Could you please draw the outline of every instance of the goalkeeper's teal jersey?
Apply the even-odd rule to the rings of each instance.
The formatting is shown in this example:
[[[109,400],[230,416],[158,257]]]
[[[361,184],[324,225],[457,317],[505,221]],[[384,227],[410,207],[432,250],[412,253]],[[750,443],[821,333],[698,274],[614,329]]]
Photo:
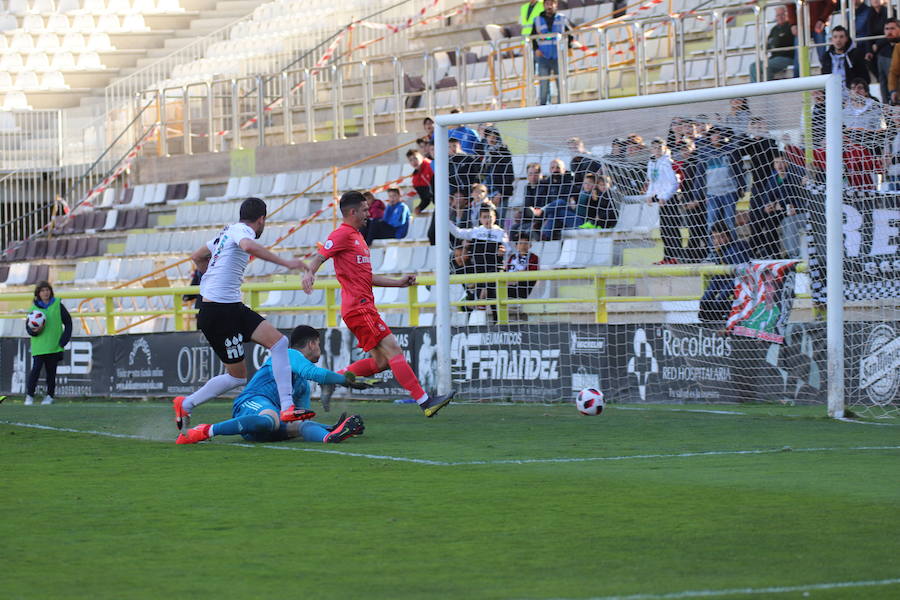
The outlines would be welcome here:
[[[334,384],[343,383],[344,378],[326,369],[318,367],[307,359],[297,350],[289,349],[288,353],[292,372],[293,400],[296,407],[310,409],[310,388],[309,381],[315,381],[321,384]],[[233,413],[236,414],[244,402],[250,399],[266,401],[271,404],[273,410],[280,411],[280,403],[277,387],[269,358],[251,379],[242,392],[235,400],[233,406]]]

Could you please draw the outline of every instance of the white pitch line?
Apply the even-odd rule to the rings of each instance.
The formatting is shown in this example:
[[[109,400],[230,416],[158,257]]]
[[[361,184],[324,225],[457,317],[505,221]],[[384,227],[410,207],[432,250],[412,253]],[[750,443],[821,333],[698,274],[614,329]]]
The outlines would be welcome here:
[[[900,577],[891,579],[824,583],[792,586],[784,586],[760,588],[740,588],[716,590],[697,590],[656,594],[652,593],[615,596],[592,597],[586,600],[674,600],[688,598],[770,594],[839,589],[893,585],[900,584]]]
[[[330,450],[286,444],[282,445],[258,444],[234,442],[224,445],[252,448],[260,448],[289,451],[309,452],[417,464],[433,466],[456,466],[511,465],[594,462],[613,461],[686,458],[721,456],[777,454],[785,452],[802,452],[807,453],[820,452],[900,450],[900,446],[877,446],[794,448],[789,447],[764,449],[707,451],[610,456],[519,459],[501,459],[485,461],[442,461],[334,450]],[[104,437],[171,443],[171,441],[143,436],[88,430],[82,430],[18,422],[0,421],[0,424],[34,429],[94,435]]]
[[[883,426],[896,426],[900,425],[900,423],[880,423],[868,421],[861,421],[859,420],[842,417],[840,418],[836,418],[837,421],[854,424],[864,425]]]
[[[747,413],[736,411],[723,410],[701,409],[661,408],[624,406],[616,405],[612,407],[616,410],[635,411],[653,411],[676,412],[704,413],[709,414],[732,415],[746,416]]]

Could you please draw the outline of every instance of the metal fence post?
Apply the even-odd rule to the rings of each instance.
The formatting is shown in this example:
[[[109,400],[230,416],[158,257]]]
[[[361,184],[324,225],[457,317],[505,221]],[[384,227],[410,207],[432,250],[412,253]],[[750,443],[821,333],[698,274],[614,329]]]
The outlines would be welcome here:
[[[241,133],[240,110],[239,88],[237,79],[231,79],[231,97],[232,149],[242,149]]]
[[[265,95],[264,80],[261,75],[256,75],[256,114],[257,136],[257,147],[265,147]]]

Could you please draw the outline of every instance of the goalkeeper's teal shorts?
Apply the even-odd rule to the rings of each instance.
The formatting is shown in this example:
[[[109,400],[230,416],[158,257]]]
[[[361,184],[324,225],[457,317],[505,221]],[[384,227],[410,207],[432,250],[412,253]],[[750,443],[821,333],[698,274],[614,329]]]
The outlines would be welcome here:
[[[261,415],[262,411],[269,410],[273,411],[278,415],[280,410],[272,400],[265,396],[254,395],[243,398],[240,403],[236,403],[233,407],[233,417],[236,418],[247,416]],[[251,442],[274,442],[288,440],[285,424],[281,423],[279,427],[274,431],[262,433],[253,433],[249,432],[241,434],[242,438]]]

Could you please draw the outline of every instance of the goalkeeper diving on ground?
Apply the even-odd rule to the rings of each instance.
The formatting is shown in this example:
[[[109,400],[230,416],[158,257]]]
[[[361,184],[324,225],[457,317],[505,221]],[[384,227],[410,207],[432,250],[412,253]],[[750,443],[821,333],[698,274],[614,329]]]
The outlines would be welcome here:
[[[312,442],[339,443],[350,437],[362,434],[365,428],[360,415],[342,416],[334,426],[327,426],[310,420],[316,415],[310,408],[310,380],[323,385],[341,385],[356,389],[371,388],[371,382],[358,378],[351,372],[340,374],[315,366],[321,355],[319,332],[311,327],[302,324],[291,332],[289,354],[292,382],[293,407],[281,411],[278,390],[270,360],[266,361],[233,403],[232,419],[213,424],[198,425],[177,436],[176,444],[192,444],[208,440],[217,435],[241,435],[245,440],[255,442],[272,442],[298,438]]]

